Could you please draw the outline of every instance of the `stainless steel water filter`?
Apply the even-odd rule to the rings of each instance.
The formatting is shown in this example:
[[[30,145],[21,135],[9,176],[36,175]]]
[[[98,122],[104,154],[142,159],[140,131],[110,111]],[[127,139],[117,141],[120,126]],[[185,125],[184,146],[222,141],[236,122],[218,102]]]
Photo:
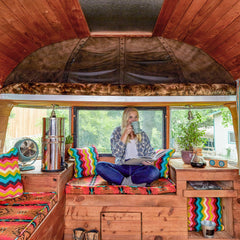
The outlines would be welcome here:
[[[50,118],[43,118],[43,126],[42,147],[42,171],[61,171],[64,169],[65,159],[65,150],[64,129],[64,118],[58,118],[54,115],[52,114]]]

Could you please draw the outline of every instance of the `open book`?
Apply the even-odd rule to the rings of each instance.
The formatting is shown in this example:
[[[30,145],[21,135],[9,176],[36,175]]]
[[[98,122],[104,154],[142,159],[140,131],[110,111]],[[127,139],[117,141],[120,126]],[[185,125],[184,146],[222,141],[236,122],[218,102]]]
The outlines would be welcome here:
[[[144,157],[134,158],[126,159],[124,163],[126,165],[139,165],[143,162],[145,161],[149,161],[153,162],[155,161],[164,155],[167,151],[168,150],[164,150],[162,151],[156,152],[151,155],[153,156]]]

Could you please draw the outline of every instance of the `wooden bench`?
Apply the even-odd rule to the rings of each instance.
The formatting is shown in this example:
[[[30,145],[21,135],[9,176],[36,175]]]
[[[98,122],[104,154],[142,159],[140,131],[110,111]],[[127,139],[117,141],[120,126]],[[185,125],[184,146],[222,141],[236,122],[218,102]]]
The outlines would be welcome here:
[[[186,220],[187,222],[186,200],[182,195],[177,192],[158,195],[130,195],[126,194],[98,195],[88,195],[80,194],[76,191],[71,191],[66,193],[65,223],[64,240],[72,240],[73,230],[75,228],[81,227],[87,230],[95,229],[100,232],[101,240],[125,239],[138,240],[143,239],[147,240],[154,239],[186,239],[187,235]],[[111,158],[109,162],[113,162]]]
[[[22,180],[25,193],[21,197],[7,200],[1,202],[1,207],[6,209],[6,214],[2,214],[0,217],[4,218],[9,217],[10,219],[9,223],[17,222],[21,225],[11,226],[13,230],[6,229],[13,239],[20,238],[18,239],[43,240],[49,239],[54,240],[60,240],[63,238],[64,226],[64,219],[65,197],[64,187],[67,181],[69,181],[73,173],[73,165],[71,162],[69,168],[61,172],[55,172],[43,173],[40,168],[41,164],[41,161],[37,161],[35,170],[21,172]],[[4,227],[1,226],[0,239],[9,239],[4,236]],[[23,222],[20,217],[13,214],[15,213],[23,215]],[[6,227],[8,222],[4,222]],[[7,209],[9,209],[9,214],[7,213]],[[14,210],[18,207],[17,211]]]
[[[124,239],[139,240],[164,240],[203,239],[202,232],[194,232],[188,231],[188,213],[187,202],[190,197],[220,197],[222,200],[223,219],[224,231],[215,232],[215,239],[239,239],[234,232],[233,211],[232,200],[236,201],[237,193],[236,186],[236,182],[238,178],[238,169],[230,166],[224,169],[212,168],[208,166],[203,169],[193,168],[189,165],[183,164],[182,160],[172,159],[170,162],[170,179],[176,183],[176,192],[172,193],[157,195],[130,195],[126,194],[100,195],[90,195],[82,194],[76,190],[67,192],[66,193],[65,224],[64,236],[64,240],[72,240],[73,229],[80,227],[88,230],[95,229],[99,231],[101,240],[120,240]],[[216,181],[224,184],[223,190],[195,190],[189,187],[189,181]]]

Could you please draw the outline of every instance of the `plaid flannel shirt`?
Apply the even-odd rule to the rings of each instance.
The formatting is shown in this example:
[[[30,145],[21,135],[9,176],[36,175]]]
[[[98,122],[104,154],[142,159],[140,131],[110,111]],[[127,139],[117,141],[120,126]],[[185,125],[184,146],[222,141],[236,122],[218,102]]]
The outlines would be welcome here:
[[[126,144],[125,144],[120,140],[121,136],[121,128],[120,126],[116,128],[115,128],[111,136],[110,143],[111,141],[111,146],[112,154],[115,158],[115,163],[120,165],[124,164],[126,152],[125,154],[126,147]],[[155,152],[150,143],[150,141],[147,135],[143,130],[141,134],[142,137],[141,142],[137,141],[136,143],[138,154],[139,157],[150,156]]]

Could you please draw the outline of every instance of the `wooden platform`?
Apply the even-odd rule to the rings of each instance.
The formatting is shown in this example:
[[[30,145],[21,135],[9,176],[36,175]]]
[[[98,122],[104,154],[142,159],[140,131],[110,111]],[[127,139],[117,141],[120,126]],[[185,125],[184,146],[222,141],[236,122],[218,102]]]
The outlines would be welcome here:
[[[153,196],[149,195],[145,196],[140,195],[80,195],[76,193],[66,195],[64,240],[68,240],[72,239],[72,233],[74,228],[81,227],[87,230],[94,229],[98,230],[100,233],[101,240],[124,240],[128,239],[139,240],[167,240],[200,239],[204,239],[201,232],[188,232],[187,223],[187,201],[188,197],[204,197],[209,196],[222,198],[223,208],[223,223],[226,231],[216,232],[214,239],[239,239],[239,234],[235,227],[234,212],[234,207],[239,208],[235,203],[239,194],[237,189],[238,181],[238,169],[230,166],[223,169],[208,167],[204,169],[197,169],[185,164],[180,160],[173,159],[171,162],[170,177],[176,183],[177,191],[176,193]],[[188,181],[204,181],[215,180],[222,183],[224,187],[223,190],[218,191],[214,190],[194,190],[189,186]]]
[[[58,196],[58,201],[53,208],[41,223],[39,226],[33,233],[29,239],[32,240],[44,240],[48,239],[55,240],[60,240],[63,238],[64,230],[64,220],[65,204],[65,200],[66,200],[64,191],[66,182],[72,178],[73,172],[73,163],[69,163],[69,168],[63,171],[59,172],[41,172],[41,161],[37,161],[34,166],[35,166],[35,170],[27,171],[21,171],[22,180],[24,187],[24,191],[29,192],[48,192],[52,191],[57,192]]]

